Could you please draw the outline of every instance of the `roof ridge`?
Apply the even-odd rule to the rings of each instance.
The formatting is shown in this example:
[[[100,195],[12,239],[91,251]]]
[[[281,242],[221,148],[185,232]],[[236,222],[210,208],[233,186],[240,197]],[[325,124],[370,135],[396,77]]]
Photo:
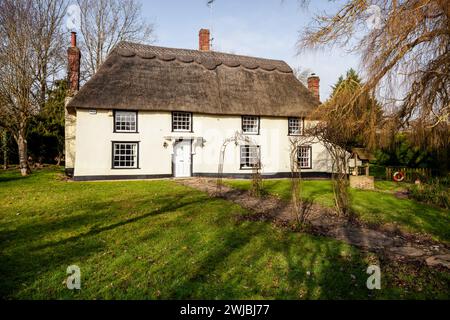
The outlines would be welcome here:
[[[229,53],[225,52],[217,51],[203,51],[195,49],[180,48],[159,46],[154,45],[128,41],[122,40],[114,47],[112,51],[117,48],[131,49],[126,45],[137,46],[144,48],[154,48],[164,50],[171,50],[208,56],[209,55],[220,55],[227,56],[231,58],[235,58],[254,59],[261,60],[269,62],[273,62],[282,63],[289,66],[284,60],[267,58],[263,57],[259,57],[246,55]]]

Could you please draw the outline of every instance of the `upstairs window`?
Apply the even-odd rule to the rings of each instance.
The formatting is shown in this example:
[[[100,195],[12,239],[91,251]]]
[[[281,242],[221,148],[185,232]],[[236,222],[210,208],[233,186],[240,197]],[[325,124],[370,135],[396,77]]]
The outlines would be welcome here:
[[[175,132],[192,132],[192,113],[188,112],[172,112],[172,131]]]
[[[112,145],[113,160],[112,167],[114,169],[138,169],[138,149],[139,145],[138,142],[113,142]]]
[[[301,135],[303,134],[304,120],[303,118],[293,117],[289,118],[288,119],[288,135],[294,136]]]
[[[129,132],[136,133],[137,131],[137,112],[135,111],[115,111],[114,114],[114,132]]]
[[[260,122],[260,118],[257,116],[242,116],[242,132],[245,134],[259,134]]]
[[[240,147],[240,168],[242,169],[246,169],[259,168],[260,166],[260,146],[256,146],[244,145]]]
[[[301,146],[299,147],[298,148],[298,161],[300,168],[305,169],[311,169],[312,167],[312,150],[311,146]]]

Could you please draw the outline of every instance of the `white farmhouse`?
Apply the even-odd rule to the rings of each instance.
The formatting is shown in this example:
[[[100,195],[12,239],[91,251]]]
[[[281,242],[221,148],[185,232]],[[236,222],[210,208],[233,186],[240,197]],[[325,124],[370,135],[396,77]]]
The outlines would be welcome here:
[[[291,68],[284,61],[272,60],[210,51],[208,30],[202,28],[199,35],[200,50],[176,49],[122,42],[115,47],[93,77],[79,90],[80,51],[76,46],[76,34],[72,32],[72,45],[68,50],[71,97],[66,106],[66,172],[76,180],[132,179],[202,176],[210,177],[217,176],[220,152],[225,140],[239,133],[248,137],[252,143],[229,144],[225,152],[223,166],[223,177],[249,178],[254,166],[259,165],[263,177],[288,177],[290,173],[290,139],[301,135],[309,114],[319,105],[319,79],[316,75],[308,79],[309,90],[295,77]],[[298,147],[297,154],[304,176],[326,176],[330,170],[327,153],[321,144],[309,143]],[[256,161],[259,154],[261,162]]]

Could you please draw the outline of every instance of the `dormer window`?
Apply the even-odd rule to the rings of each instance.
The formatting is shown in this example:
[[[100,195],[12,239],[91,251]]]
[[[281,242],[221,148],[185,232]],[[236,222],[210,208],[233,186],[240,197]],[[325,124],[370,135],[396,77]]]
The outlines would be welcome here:
[[[188,112],[172,112],[172,131],[175,132],[192,132],[192,113]]]
[[[137,133],[137,111],[114,111],[114,132],[121,133]]]
[[[253,134],[257,135],[259,134],[260,124],[260,118],[257,116],[242,116],[242,132],[245,134]]]

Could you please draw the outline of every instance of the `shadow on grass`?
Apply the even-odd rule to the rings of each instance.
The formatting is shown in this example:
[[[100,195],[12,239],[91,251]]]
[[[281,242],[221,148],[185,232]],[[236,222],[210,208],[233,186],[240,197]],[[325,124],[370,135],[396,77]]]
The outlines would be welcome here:
[[[350,290],[350,278],[339,281],[327,281],[335,278],[337,269],[359,264],[356,257],[347,261],[339,260],[342,245],[319,238],[304,237],[305,242],[295,242],[295,234],[284,235],[281,231],[271,229],[270,224],[244,221],[232,224],[232,214],[226,214],[228,209],[234,210],[232,205],[218,199],[178,197],[177,200],[152,211],[132,217],[120,217],[120,221],[102,226],[94,225],[99,217],[86,214],[80,217],[62,217],[60,221],[24,227],[16,233],[10,233],[2,247],[8,247],[16,237],[25,236],[24,245],[17,247],[0,257],[1,283],[0,295],[4,298],[12,297],[41,298],[78,298],[73,293],[68,291],[61,282],[65,277],[65,267],[78,262],[84,263],[93,257],[98,260],[104,251],[111,250],[99,234],[115,230],[115,238],[130,230],[121,227],[137,223],[145,235],[138,240],[132,237],[132,246],[141,243],[151,247],[164,243],[167,248],[147,279],[140,274],[135,274],[136,279],[146,280],[151,283],[151,290],[158,285],[157,277],[163,278],[160,296],[149,293],[149,287],[137,289],[136,283],[140,281],[120,282],[106,292],[102,292],[97,282],[98,289],[89,289],[88,296],[79,297],[144,299],[148,298],[197,299],[292,298],[327,298],[335,292]],[[88,231],[43,244],[34,244],[36,238],[41,238],[40,234],[57,233],[68,228],[76,230],[87,224],[91,226]],[[145,231],[145,220],[162,214],[180,212],[168,223],[166,219],[150,231]],[[42,284],[45,290],[39,289],[41,280],[47,282],[56,277],[60,285],[56,288],[46,283]],[[86,209],[89,213],[107,205],[101,201],[92,204]],[[171,237],[176,232],[184,241],[178,246]],[[118,270],[131,272],[136,266],[124,264]],[[91,269],[99,268],[98,273],[106,273],[105,266],[91,265]],[[137,250],[136,254],[145,254],[145,249],[129,247],[129,251]],[[29,228],[35,228],[34,234],[26,238]],[[119,240],[119,246],[126,246],[128,242]],[[186,245],[191,246],[191,251],[182,248]],[[118,257],[107,261],[112,265]],[[203,226],[196,231],[196,222]],[[210,233],[206,241],[204,233]],[[307,276],[308,270],[313,275]],[[142,269],[142,274],[148,270]]]
[[[22,180],[26,180],[30,178],[30,175],[26,176],[22,176],[19,174],[11,174],[8,172],[9,173],[0,174],[0,183],[11,182],[11,181]]]
[[[207,254],[200,255],[192,261],[193,267],[188,271],[186,264],[178,265],[179,260],[190,261],[189,255],[181,251],[169,256],[164,268],[171,270],[173,274],[160,298],[167,299],[332,299],[340,299],[356,297],[368,297],[370,293],[364,286],[365,280],[365,266],[358,254],[342,256],[343,251],[353,251],[345,245],[324,238],[295,234],[282,235],[276,231],[271,235],[269,226],[264,223],[252,223],[244,222],[220,232],[206,244],[210,249]],[[161,269],[155,272],[165,272]]]
[[[34,249],[44,249],[50,247],[63,245],[69,242],[77,241],[86,237],[94,236],[102,232],[109,231],[128,224],[133,223],[146,218],[174,211],[183,207],[191,205],[199,202],[201,200],[197,200],[193,201],[185,202],[181,203],[175,202],[176,203],[171,203],[159,209],[151,211],[148,213],[140,215],[136,217],[130,218],[120,222],[101,227],[95,227],[84,233],[58,241],[35,247]],[[79,219],[78,222],[83,221],[83,219]],[[66,222],[61,224],[66,225]],[[73,225],[70,226],[73,227]]]
[[[103,226],[95,226],[96,221],[105,223],[108,216],[102,215],[94,216],[89,213],[106,207],[110,202],[94,202],[88,207],[85,214],[58,219],[58,221],[38,224],[30,224],[23,225],[14,230],[2,233],[2,251],[7,248],[9,252],[0,255],[0,297],[12,296],[25,285],[36,280],[37,275],[48,271],[53,272],[62,271],[74,261],[79,261],[104,250],[106,244],[96,236],[103,232],[111,231],[130,224],[155,216],[175,211],[184,207],[192,205],[205,200],[198,197],[192,201],[188,201],[183,197],[179,197],[175,202],[173,197],[161,197],[162,201],[166,200],[167,204],[158,209],[113,223]],[[77,230],[90,225],[95,225],[87,231],[56,241],[52,241],[42,244],[35,244],[43,241],[35,241],[46,236],[59,233],[66,229]]]
[[[77,201],[86,200],[80,190],[67,188],[67,192],[79,192],[80,197],[75,199],[59,214],[57,204],[52,202],[44,209],[54,209],[45,215],[45,222],[39,222],[39,213],[32,208],[22,214],[16,225],[8,225],[8,219],[2,227],[7,229],[0,235],[0,294],[1,298],[53,299],[57,298],[108,299],[254,299],[258,298],[273,299],[327,299],[367,298],[369,294],[365,288],[365,262],[363,254],[345,244],[325,238],[294,233],[274,227],[270,224],[236,219],[244,211],[237,206],[220,199],[213,199],[189,189],[178,189],[173,185],[157,194],[150,188],[135,194],[132,190],[141,184],[117,183],[118,187],[106,192],[102,188],[111,184],[92,185],[90,192],[104,192],[102,200],[90,200],[82,205],[76,205]],[[83,270],[83,289],[77,293],[66,290],[64,283],[66,266],[79,263]],[[130,192],[118,200],[114,196],[127,188]],[[28,215],[30,220],[22,220]]]

